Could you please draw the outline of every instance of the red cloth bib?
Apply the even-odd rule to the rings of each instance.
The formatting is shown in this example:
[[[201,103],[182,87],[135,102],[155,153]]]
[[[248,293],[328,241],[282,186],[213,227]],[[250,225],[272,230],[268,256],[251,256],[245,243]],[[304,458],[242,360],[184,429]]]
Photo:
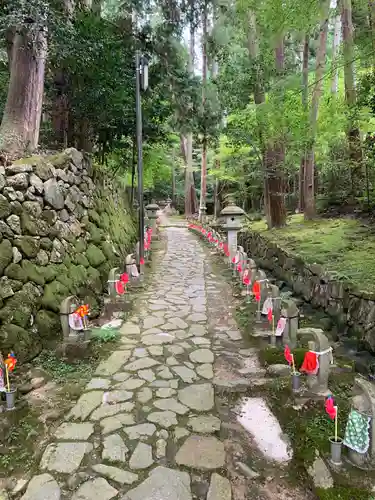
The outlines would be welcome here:
[[[315,353],[308,351],[305,355],[305,357],[302,365],[300,371],[309,374],[315,375],[317,372],[319,368],[318,357]]]

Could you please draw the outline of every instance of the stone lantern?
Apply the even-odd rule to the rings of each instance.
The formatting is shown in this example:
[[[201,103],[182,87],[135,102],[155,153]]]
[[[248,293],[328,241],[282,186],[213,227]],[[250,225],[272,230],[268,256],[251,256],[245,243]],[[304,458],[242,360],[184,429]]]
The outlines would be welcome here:
[[[148,220],[149,218],[151,229],[152,227],[153,234],[156,235],[157,228],[156,224],[156,220],[158,217],[157,213],[159,210],[159,206],[155,203],[150,203],[145,207],[147,215]]]
[[[227,233],[227,237],[228,247],[230,254],[230,263],[237,252],[237,237],[238,231],[242,230],[242,225],[241,221],[244,214],[244,210],[237,206],[231,201],[220,213],[220,214],[225,220],[224,224],[222,224],[222,229]]]

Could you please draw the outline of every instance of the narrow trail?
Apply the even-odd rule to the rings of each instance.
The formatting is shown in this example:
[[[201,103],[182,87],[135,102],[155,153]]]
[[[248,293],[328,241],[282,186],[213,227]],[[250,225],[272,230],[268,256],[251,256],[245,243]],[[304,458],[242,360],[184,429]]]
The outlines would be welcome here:
[[[233,395],[261,381],[264,374],[259,366],[256,351],[245,344],[233,317],[234,305],[230,286],[215,268],[208,251],[182,226],[166,228],[168,243],[167,251],[153,278],[153,282],[137,303],[135,315],[120,327],[120,344],[115,352],[98,366],[96,373],[44,452],[39,467],[39,475],[33,477],[22,496],[22,500],[189,500],[306,499],[311,498],[305,491],[290,490],[283,482],[283,464],[268,463],[255,448],[251,437],[237,421]],[[263,469],[259,475],[249,468],[249,457],[258,470]]]

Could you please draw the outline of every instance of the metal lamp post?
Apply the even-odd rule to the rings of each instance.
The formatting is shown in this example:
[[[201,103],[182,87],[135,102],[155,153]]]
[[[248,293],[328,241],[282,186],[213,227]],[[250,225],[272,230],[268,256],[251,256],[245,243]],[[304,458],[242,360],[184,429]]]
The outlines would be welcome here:
[[[137,147],[137,158],[138,180],[138,195],[139,217],[139,260],[140,274],[144,274],[144,215],[143,192],[143,169],[142,134],[142,119],[141,96],[141,89],[145,91],[148,87],[148,62],[146,58],[140,55],[140,51],[137,50],[135,55],[136,73],[136,125]]]

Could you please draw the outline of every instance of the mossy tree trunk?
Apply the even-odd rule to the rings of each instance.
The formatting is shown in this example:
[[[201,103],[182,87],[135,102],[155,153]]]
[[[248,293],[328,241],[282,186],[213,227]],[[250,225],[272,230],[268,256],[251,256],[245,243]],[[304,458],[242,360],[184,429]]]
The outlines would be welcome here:
[[[202,26],[203,31],[202,42],[202,105],[203,115],[205,116],[206,105],[207,69],[207,56],[208,20],[208,7],[207,0],[204,0]],[[200,208],[199,214],[201,222],[205,222],[206,206],[206,194],[207,172],[207,139],[205,117],[203,128],[204,126],[202,145],[201,172]]]
[[[320,98],[322,93],[323,79],[326,61],[327,40],[329,16],[330,0],[324,0],[322,7],[322,13],[319,40],[319,44],[316,59],[315,83],[312,96],[312,100],[310,113],[309,132],[309,144],[306,151],[305,175],[304,179],[305,205],[304,215],[306,220],[312,219],[316,216],[315,195],[315,155],[314,155],[317,125],[318,113]]]
[[[11,46],[7,47],[10,55],[10,77],[6,104],[0,128],[0,150],[13,156],[21,155],[25,150],[34,151],[38,145],[44,86],[44,78],[47,43],[45,29],[33,30],[31,26],[25,26],[14,31],[14,35]]]
[[[304,38],[303,50],[302,73],[302,104],[306,119],[307,119],[308,107],[308,84],[309,62],[309,48],[310,42],[308,33]],[[306,153],[306,146],[304,149],[301,159],[300,163],[299,178],[299,202],[298,207],[300,212],[303,212],[305,204],[304,197],[304,179],[305,175]]]
[[[254,101],[257,107],[258,140],[260,145],[261,153],[260,158],[262,162],[262,166],[264,177],[263,191],[264,197],[264,208],[267,224],[270,225],[269,196],[269,189],[265,166],[266,154],[264,142],[264,128],[261,115],[258,111],[258,106],[261,106],[265,101],[264,83],[263,74],[263,68],[260,57],[259,38],[255,13],[254,11],[249,11],[248,16],[248,31],[247,35],[249,59],[253,66],[255,75],[254,92]]]
[[[352,4],[351,0],[341,0],[342,29],[344,65],[345,99],[348,109],[348,122],[347,135],[349,151],[349,157],[351,177],[352,184],[351,189],[351,194],[353,198],[363,191],[363,182],[364,178],[363,171],[363,158],[360,135],[357,116],[355,80],[354,73],[354,50],[353,35],[352,12]]]
[[[271,142],[267,144],[267,148],[265,154],[265,163],[266,181],[268,185],[269,221],[269,228],[278,228],[286,225],[286,214],[284,194],[284,162],[285,154],[283,138],[282,135]],[[284,76],[284,37],[280,34],[275,50],[275,65],[276,73],[280,79]],[[278,100],[281,110],[283,109],[284,93],[282,89],[279,92]],[[280,133],[283,134],[283,127]],[[283,116],[283,110],[280,115]]]
[[[185,137],[181,136],[181,147],[185,165],[185,216],[190,216],[196,213],[198,209],[198,203],[195,185],[193,169],[193,136],[192,132],[188,132]],[[194,72],[194,62],[195,40],[195,25],[193,19],[191,19],[190,26],[189,55],[188,70],[192,75]],[[193,9],[192,4],[191,7]]]

